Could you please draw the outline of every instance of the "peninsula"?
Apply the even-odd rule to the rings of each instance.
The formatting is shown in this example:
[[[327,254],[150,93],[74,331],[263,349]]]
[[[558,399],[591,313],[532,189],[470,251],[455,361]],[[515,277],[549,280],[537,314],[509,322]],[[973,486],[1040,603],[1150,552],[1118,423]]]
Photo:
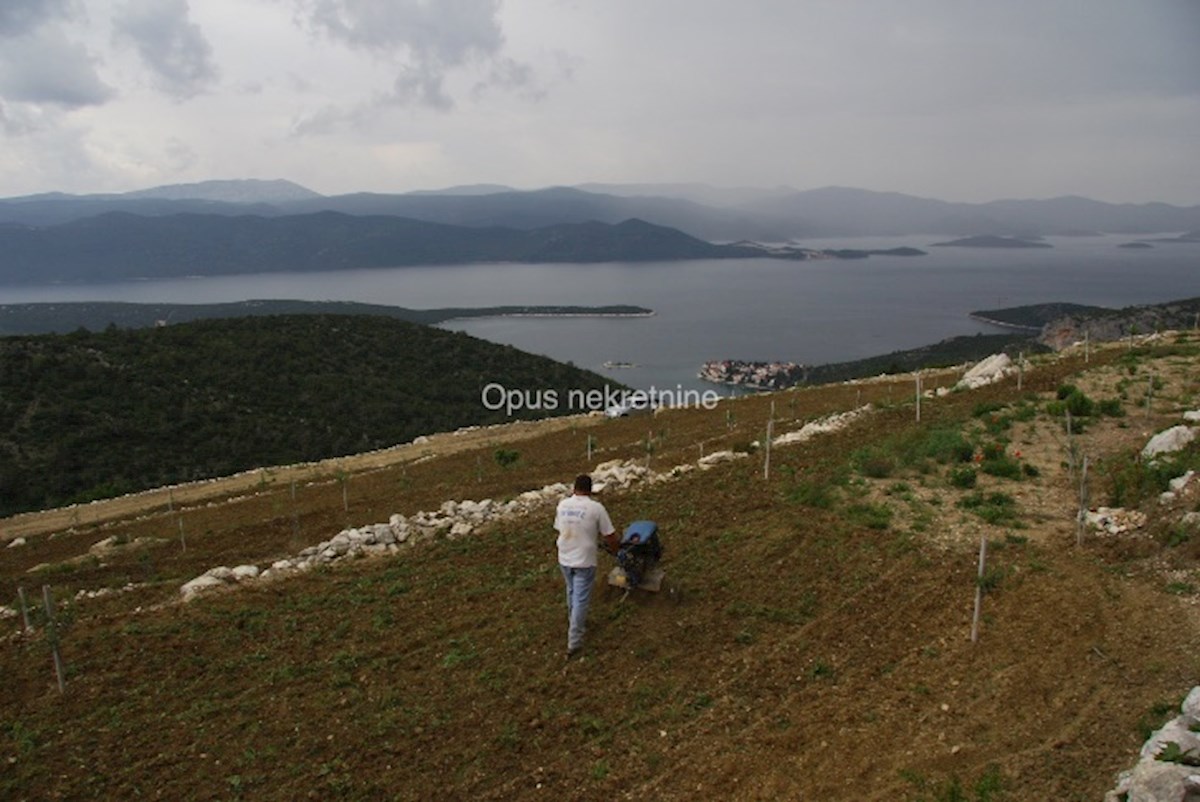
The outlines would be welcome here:
[[[981,248],[1049,248],[1054,247],[1047,243],[1015,237],[1011,237],[991,235],[979,235],[943,242],[933,243],[931,247],[958,247]]]

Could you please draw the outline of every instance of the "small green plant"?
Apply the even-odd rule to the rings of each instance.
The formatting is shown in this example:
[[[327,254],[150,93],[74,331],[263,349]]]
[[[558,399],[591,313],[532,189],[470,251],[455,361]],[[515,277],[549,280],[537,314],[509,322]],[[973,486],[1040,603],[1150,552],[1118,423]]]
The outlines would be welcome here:
[[[883,530],[888,528],[892,514],[891,508],[884,504],[864,503],[852,504],[846,508],[846,517],[853,522],[871,529]]]
[[[507,469],[520,460],[520,453],[515,450],[503,448],[498,448],[494,453],[494,461],[503,469]]]
[[[1183,750],[1178,742],[1172,741],[1168,741],[1160,752],[1156,755],[1155,759],[1159,761],[1179,764],[1189,766],[1200,767],[1200,754],[1195,750]]]
[[[956,465],[949,469],[947,475],[947,481],[951,486],[962,489],[970,489],[975,487],[977,483],[977,472],[974,467],[967,465]]]
[[[988,523],[995,525],[1016,525],[1018,521],[1015,499],[1010,495],[1000,492],[984,493],[978,490],[958,501],[958,506],[973,513]]]
[[[1110,417],[1124,417],[1126,413],[1122,405],[1120,398],[1110,398],[1099,401],[1096,406],[1096,409],[1099,414]]]
[[[868,447],[857,450],[852,456],[852,460],[857,470],[865,476],[878,479],[890,476],[895,471],[896,463],[894,456],[878,447]]]
[[[830,509],[835,503],[835,494],[833,488],[827,484],[814,481],[800,481],[791,488],[787,495],[788,501],[807,507],[823,509]]]

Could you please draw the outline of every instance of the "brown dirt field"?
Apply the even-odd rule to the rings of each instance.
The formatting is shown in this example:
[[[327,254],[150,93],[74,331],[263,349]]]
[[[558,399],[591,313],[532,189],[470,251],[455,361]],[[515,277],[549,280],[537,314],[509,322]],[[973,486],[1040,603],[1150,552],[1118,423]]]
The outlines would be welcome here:
[[[58,695],[41,635],[8,637],[0,696],[0,796],[13,799],[565,799],[1096,800],[1133,761],[1144,736],[1200,677],[1200,624],[1194,595],[1167,593],[1164,570],[1195,571],[1200,555],[1144,537],[1134,543],[1091,535],[1077,548],[1064,442],[1044,414],[1012,426],[1009,443],[1039,474],[1016,481],[981,476],[979,488],[1015,497],[1021,526],[993,526],[956,505],[966,492],[946,485],[943,465],[867,480],[845,468],[855,450],[913,430],[909,381],[901,380],[776,394],[777,433],[867,399],[884,407],[844,431],[774,450],[769,482],[758,456],[668,483],[605,495],[616,524],[649,517],[663,525],[668,576],[683,598],[596,594],[584,659],[563,663],[565,628],[548,514],[489,525],[476,537],[428,542],[393,558],[372,559],[177,604],[178,584],[215,565],[271,561],[353,525],[438,507],[443,499],[509,497],[583,471],[588,433],[601,449],[592,459],[646,458],[646,436],[654,440],[651,465],[669,466],[762,437],[771,398],[757,397],[660,417],[559,423],[515,444],[521,460],[504,470],[490,458],[498,440],[349,474],[346,512],[336,477],[302,483],[293,506],[288,480],[183,510],[188,550],[179,548],[178,519],[157,502],[133,516],[32,536],[27,546],[0,552],[2,592],[51,581],[60,600],[79,590],[141,582],[139,589],[67,606],[63,636],[68,692]],[[982,402],[1012,403],[1034,392],[1040,406],[1065,379],[1110,396],[1118,350],[1080,358],[1047,360],[1026,376],[1022,394],[1009,382],[928,402],[921,425],[983,426],[971,411]],[[1163,357],[1152,362],[1166,384],[1148,419],[1103,419],[1080,435],[1081,448],[1098,459],[1136,447],[1195,400],[1195,358]],[[984,601],[980,642],[969,641],[979,536],[987,534],[995,580]],[[163,537],[163,544],[70,564],[101,538]],[[883,529],[850,513],[854,504],[885,506],[893,515]],[[829,506],[809,506],[800,492],[811,484],[832,488]]]

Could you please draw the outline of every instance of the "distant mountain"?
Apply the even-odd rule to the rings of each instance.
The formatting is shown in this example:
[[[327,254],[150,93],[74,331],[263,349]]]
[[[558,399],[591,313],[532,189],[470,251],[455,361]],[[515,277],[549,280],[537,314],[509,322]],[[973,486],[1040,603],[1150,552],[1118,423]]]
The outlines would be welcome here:
[[[586,262],[666,260],[766,256],[764,250],[741,246],[715,245],[671,229],[632,219],[616,225],[597,223],[564,224],[529,230],[453,226],[388,216],[354,216],[331,212],[279,217],[192,215],[145,217],[123,213],[111,213],[46,228],[0,224],[0,283],[36,283],[258,272],[333,270],[359,268],[483,262]]]
[[[400,194],[368,193],[322,196],[289,182],[219,181],[111,195],[72,196],[53,193],[0,200],[0,221],[47,227],[117,210],[142,215],[201,214],[283,216],[330,212],[361,216],[391,216],[462,226],[526,229],[591,221],[614,224],[634,217],[711,241],[733,242],[743,239],[777,243],[795,239],[920,234],[950,236],[986,235],[1015,237],[1092,235],[1103,232],[1135,235],[1169,234],[1200,229],[1200,206],[1182,207],[1159,203],[1110,204],[1074,196],[1043,200],[1003,200],[986,203],[956,203],[890,192],[831,187],[798,192],[786,187],[767,189],[714,187],[702,184],[588,184],[523,191],[492,184],[468,185]]]
[[[453,194],[410,193],[402,195],[362,193],[299,201],[281,205],[281,211],[290,214],[330,211],[359,215],[394,215],[432,222],[469,226],[498,226],[529,229],[565,223],[599,222],[614,223],[635,218],[678,229],[698,238],[721,241],[748,239],[775,241],[786,239],[783,229],[764,224],[744,212],[715,208],[679,198],[649,196],[627,197],[587,192],[567,187],[553,187],[540,190]]]
[[[237,180],[213,180],[195,183],[170,185],[123,193],[117,197],[130,198],[146,198],[172,200],[197,200],[244,204],[251,203],[271,204],[320,198],[320,194],[288,180],[241,179]]]
[[[680,199],[715,207],[728,207],[783,197],[797,193],[796,189],[784,186],[770,188],[748,187],[723,187],[700,183],[586,183],[573,186],[579,190],[596,194],[604,194],[622,197],[656,197]]]
[[[1200,206],[1178,207],[1160,203],[1136,204],[1111,204],[1075,197],[1042,200],[1004,200],[979,204],[955,203],[900,194],[839,187],[826,187],[777,198],[762,199],[736,208],[765,225],[786,230],[790,237],[868,236],[911,234],[988,235],[1026,237],[1041,235],[1077,235],[1081,232],[1142,233],[1175,232],[1200,228]]]
[[[945,242],[932,243],[931,247],[1000,248],[1051,248],[1051,244],[1021,238],[990,235],[978,235]]]

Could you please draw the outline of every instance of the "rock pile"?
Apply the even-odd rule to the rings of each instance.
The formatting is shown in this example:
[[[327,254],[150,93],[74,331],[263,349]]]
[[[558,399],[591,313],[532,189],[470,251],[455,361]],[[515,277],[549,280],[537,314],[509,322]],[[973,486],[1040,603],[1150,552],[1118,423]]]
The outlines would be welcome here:
[[[1008,355],[1003,353],[999,353],[985,358],[969,369],[955,386],[956,389],[973,389],[997,382],[1006,377],[1015,373],[1017,369]]]
[[[1106,794],[1104,802],[1197,802],[1200,798],[1200,686],[1193,688],[1181,706],[1181,714],[1151,735],[1142,748],[1137,766],[1118,775],[1117,786]]]
[[[503,503],[492,499],[447,501],[436,511],[422,511],[408,517],[395,513],[388,522],[343,530],[332,538],[302,550],[294,557],[277,560],[264,571],[253,565],[214,568],[182,585],[180,591],[185,601],[200,593],[254,579],[264,579],[288,573],[305,571],[342,560],[396,553],[404,546],[441,537],[452,539],[468,536],[485,523],[522,516],[557,502],[571,493],[571,487],[563,483],[555,483],[536,490],[527,491]],[[591,474],[596,486],[624,488],[643,481],[665,480],[678,473],[656,474],[645,467],[630,461],[613,460],[598,465]]]
[[[1121,508],[1098,507],[1095,511],[1090,510],[1085,513],[1086,523],[1093,528],[1112,535],[1118,535],[1140,529],[1146,525],[1147,519],[1145,514],[1137,510],[1128,510]]]
[[[872,406],[868,404],[844,413],[830,415],[818,420],[806,423],[798,430],[781,435],[772,441],[772,445],[787,445],[806,441],[816,436],[841,430],[872,410]]]

